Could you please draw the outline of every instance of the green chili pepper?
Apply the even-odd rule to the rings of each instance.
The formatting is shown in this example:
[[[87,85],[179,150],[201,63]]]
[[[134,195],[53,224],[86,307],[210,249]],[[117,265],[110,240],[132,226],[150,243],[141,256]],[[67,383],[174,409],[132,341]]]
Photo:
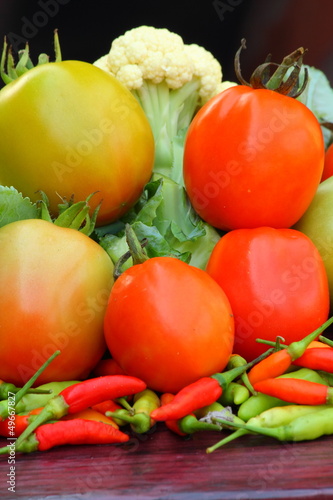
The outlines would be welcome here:
[[[328,383],[326,384],[332,387],[333,385],[333,374],[327,372],[320,370],[319,369],[318,374]]]
[[[6,399],[7,396],[8,398],[8,393],[10,393],[15,394],[21,390],[21,387],[18,387],[11,383],[6,382],[2,380],[0,380],[0,399]],[[28,389],[27,393],[32,394],[47,394],[49,391],[38,388],[31,388],[29,389]]]
[[[192,434],[196,432],[203,431],[221,431],[222,426],[216,423],[212,423],[205,421],[200,421],[193,413],[192,415],[188,415],[180,419],[178,422],[179,429],[186,434]]]
[[[250,398],[250,392],[248,388],[243,385],[236,382],[231,382],[227,387],[225,391],[224,391],[219,399],[220,404],[227,406],[230,405],[239,405],[243,403]]]
[[[206,453],[210,453],[239,437],[251,433],[249,426],[261,428],[273,428],[287,426],[297,419],[309,415],[327,408],[330,408],[326,405],[287,405],[285,406],[273,407],[250,419],[245,425],[234,418],[231,424],[229,421],[229,427],[239,427],[236,431],[231,434],[217,443],[206,449]],[[215,420],[222,425],[224,420],[226,425],[227,420],[221,419],[217,417]]]
[[[227,365],[226,369],[230,369],[235,368],[241,366],[245,366],[247,363],[246,359],[241,356],[237,354],[232,354]],[[255,392],[252,385],[249,380],[247,372],[245,372],[241,374],[240,378],[244,385],[248,389],[251,394],[255,394]]]
[[[127,423],[129,423],[133,431],[140,434],[148,432],[155,423],[151,418],[151,412],[160,406],[160,400],[156,393],[148,388],[134,395],[133,399],[134,403],[130,410],[117,410],[113,412],[106,412],[106,416],[110,416],[118,420],[122,420]]]
[[[224,406],[218,402],[216,402],[199,409],[194,412],[195,415],[198,419],[203,420],[208,418],[211,422],[216,416],[220,415],[229,420],[234,421],[241,423],[244,423],[244,421],[240,419],[237,415],[233,414],[230,408]]]
[[[250,424],[251,423],[244,424],[232,423],[232,426],[238,428],[246,430],[247,432],[261,434],[271,437],[281,441],[298,441],[313,440],[326,435],[333,435],[333,405],[323,407],[318,406],[316,411],[314,411],[296,418],[286,425],[268,428]],[[224,424],[223,420],[217,420]]]

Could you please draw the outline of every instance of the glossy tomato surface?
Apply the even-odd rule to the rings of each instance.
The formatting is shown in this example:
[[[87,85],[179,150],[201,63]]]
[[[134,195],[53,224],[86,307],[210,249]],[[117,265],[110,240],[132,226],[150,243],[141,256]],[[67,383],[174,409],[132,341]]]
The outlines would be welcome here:
[[[176,392],[184,386],[203,376],[208,376],[224,369],[232,352],[234,333],[234,324],[230,304],[224,293],[214,280],[204,271],[171,257],[157,257],[127,269],[116,281],[112,289],[105,317],[105,337],[111,355],[127,374],[136,376],[145,381],[150,388],[163,392]]]
[[[228,89],[215,96],[198,111],[189,128],[185,142],[184,161],[184,182],[190,199],[195,209],[202,218],[213,226],[223,230],[269,226],[277,228],[290,227],[301,217],[311,202],[321,178],[324,162],[324,143],[321,129],[315,116],[305,105],[296,100],[265,89],[256,90],[240,85]]]
[[[295,229],[278,229],[263,227],[261,228],[233,230],[223,236],[215,247],[207,264],[207,271],[220,285],[229,299],[235,317],[235,340],[234,351],[250,361],[266,350],[267,346],[256,343],[257,338],[275,341],[277,336],[282,336],[287,344],[300,339],[320,326],[329,316],[329,294],[327,277],[323,261],[316,247],[308,237]]]
[[[56,214],[60,196],[69,199],[73,194],[75,201],[85,200],[92,192],[99,192],[91,201],[92,210],[103,199],[98,218],[98,225],[105,224],[119,218],[137,201],[152,172],[154,157],[154,141],[149,123],[142,109],[130,92],[114,78],[102,70],[88,63],[77,61],[64,61],[57,63],[50,63],[35,67],[3,88],[0,93],[0,184],[14,187],[33,200],[38,198],[37,190],[43,190],[49,198],[51,211]]]
[[[38,379],[37,384],[65,380],[77,380],[86,377],[101,358],[106,348],[103,332],[103,319],[113,279],[113,265],[107,254],[96,242],[76,230],[59,227],[49,222],[34,219],[10,223],[0,229],[0,282],[0,379],[14,383],[20,386],[33,375],[38,368],[58,349],[62,352]]]

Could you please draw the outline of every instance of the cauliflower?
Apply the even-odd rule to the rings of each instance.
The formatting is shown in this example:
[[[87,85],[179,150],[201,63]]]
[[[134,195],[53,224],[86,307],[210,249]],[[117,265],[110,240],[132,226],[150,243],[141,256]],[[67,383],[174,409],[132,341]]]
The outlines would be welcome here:
[[[140,239],[146,239],[148,243],[145,248],[149,257],[165,255],[173,255],[199,268],[204,269],[213,248],[220,238],[220,234],[196,214],[185,191],[183,180],[183,160],[184,140],[187,129],[196,111],[215,95],[234,83],[222,81],[222,67],[209,51],[195,44],[186,45],[180,36],[167,30],[146,26],[142,26],[128,31],[113,41],[109,53],[98,59],[94,64],[112,75],[131,91],[141,105],[150,123],[155,139],[155,160],[153,177],[135,207],[126,215],[124,220],[118,221],[116,229],[111,228],[111,235],[103,229],[97,231],[100,243],[115,263],[127,249],[124,230],[125,224],[130,224]]]
[[[197,109],[215,95],[220,92],[222,80],[222,69],[220,64],[209,51],[196,44],[185,44],[181,36],[166,29],[147,26],[141,26],[127,31],[112,42],[109,53],[97,60],[94,64],[113,75],[126,87],[130,90],[140,103],[145,112],[150,123],[154,135],[156,148],[154,172],[165,175],[182,184],[182,166],[175,161],[175,138],[181,134],[182,139]]]

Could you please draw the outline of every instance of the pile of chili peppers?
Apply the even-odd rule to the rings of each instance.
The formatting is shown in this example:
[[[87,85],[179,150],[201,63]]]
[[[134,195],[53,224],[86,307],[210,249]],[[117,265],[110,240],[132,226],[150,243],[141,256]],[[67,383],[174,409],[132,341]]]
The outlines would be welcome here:
[[[130,440],[130,435],[148,433],[154,425],[165,425],[168,429],[182,437],[201,431],[225,432],[223,438],[205,450],[210,453],[233,440],[248,433],[267,435],[281,441],[298,441],[315,439],[322,436],[333,434],[333,343],[321,334],[333,321],[333,316],[318,329],[300,341],[284,346],[279,338],[262,356],[249,363],[237,354],[232,355],[225,371],[204,377],[185,387],[176,394],[158,394],[147,387],[143,380],[124,374],[114,362],[102,361],[97,376],[83,381],[54,382],[32,389],[39,375],[60,352],[56,352],[21,389],[0,380],[0,398],[6,398],[10,393],[15,400],[15,409],[9,398],[0,401],[0,436],[14,439],[16,452],[28,453],[34,451],[43,451],[61,445],[96,444],[123,444]],[[10,445],[0,448],[0,454],[8,454]]]

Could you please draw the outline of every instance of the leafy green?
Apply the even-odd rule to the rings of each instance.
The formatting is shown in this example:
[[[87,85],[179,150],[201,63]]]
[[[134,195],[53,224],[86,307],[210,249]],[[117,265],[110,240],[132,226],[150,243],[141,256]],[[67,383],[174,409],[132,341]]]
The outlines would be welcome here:
[[[167,177],[160,174],[154,174],[151,181],[146,185],[144,192],[135,206],[115,225],[94,229],[102,247],[107,251],[114,263],[128,250],[124,232],[126,222],[131,225],[140,241],[146,240],[145,249],[149,257],[163,256],[167,255],[174,256],[196,267],[204,269],[210,254],[220,236],[216,230],[201,220],[192,207],[184,189],[181,185]],[[123,268],[127,268],[133,264],[130,258]]]
[[[31,202],[29,198],[25,197],[13,187],[0,186],[0,228],[10,223],[19,220],[32,219],[38,217],[38,210],[36,205]]]
[[[304,91],[297,99],[308,107],[315,115],[320,122],[333,122],[333,90],[327,77],[322,71],[316,68],[304,65],[302,67],[300,80],[303,81],[304,75],[304,69],[307,68],[309,77],[307,86]],[[332,140],[332,134],[326,127],[322,127],[326,148]]]

